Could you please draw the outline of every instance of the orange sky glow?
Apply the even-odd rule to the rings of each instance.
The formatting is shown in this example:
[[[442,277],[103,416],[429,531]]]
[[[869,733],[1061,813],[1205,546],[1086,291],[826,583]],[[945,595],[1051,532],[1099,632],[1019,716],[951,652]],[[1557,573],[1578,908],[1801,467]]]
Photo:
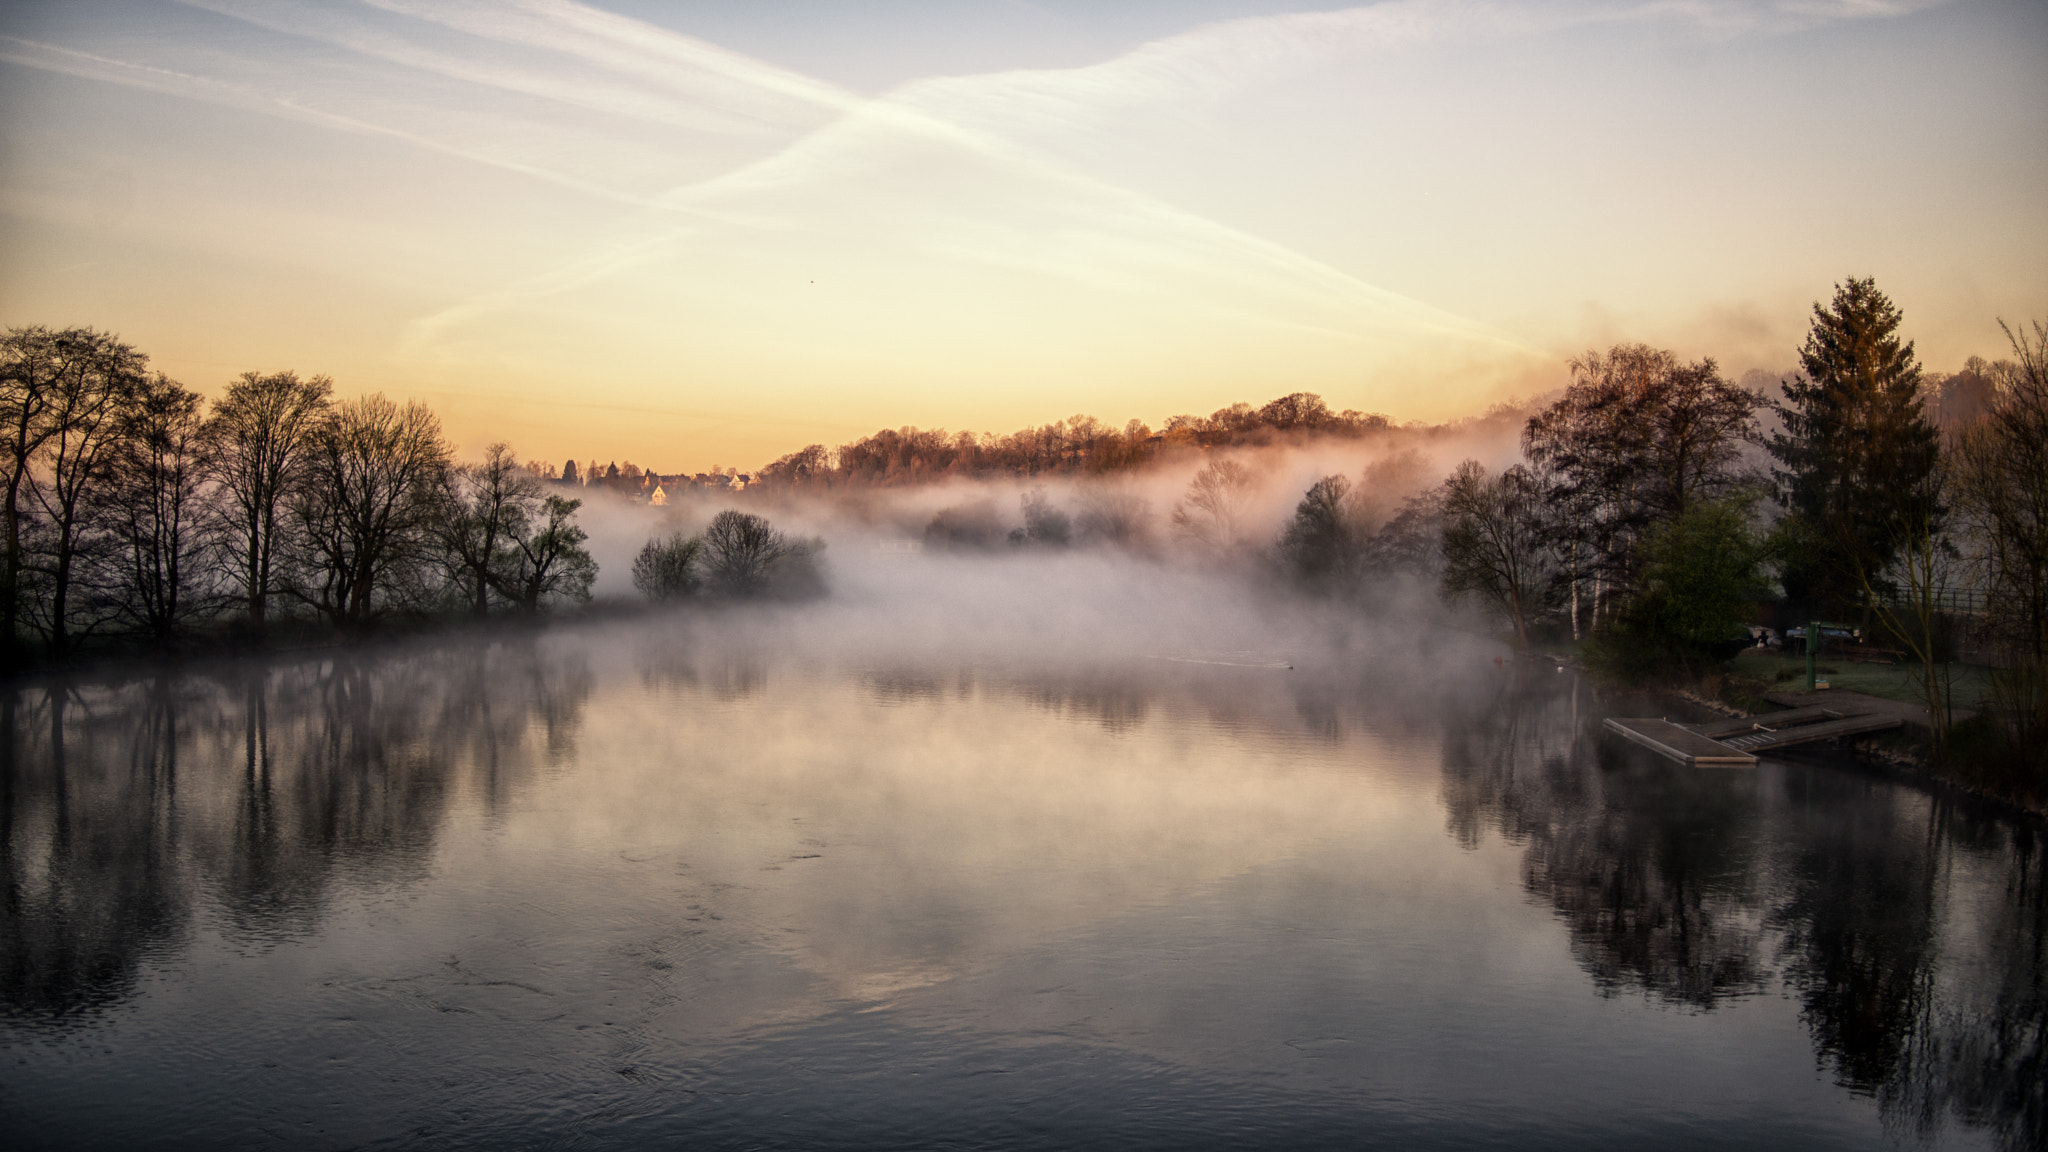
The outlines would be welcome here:
[[[1256,0],[1092,4],[938,0],[577,3],[572,0],[97,0],[9,7],[0,24],[0,323],[88,324],[121,333],[171,374],[209,395],[245,369],[330,373],[340,389],[428,400],[467,454],[498,438],[538,458],[630,460],[665,471],[757,466],[787,451],[902,424],[1002,432],[1084,411],[1120,425],[1308,389],[1343,407],[1436,422],[1559,385],[1565,357],[1588,346],[1635,339],[1718,358],[1732,374],[1789,367],[1811,304],[1847,275],[1872,275],[1900,304],[1930,368],[2004,352],[1996,321],[2048,317],[2048,12],[2019,0],[1705,0],[1682,6],[1585,0],[1405,0],[1327,11]]]

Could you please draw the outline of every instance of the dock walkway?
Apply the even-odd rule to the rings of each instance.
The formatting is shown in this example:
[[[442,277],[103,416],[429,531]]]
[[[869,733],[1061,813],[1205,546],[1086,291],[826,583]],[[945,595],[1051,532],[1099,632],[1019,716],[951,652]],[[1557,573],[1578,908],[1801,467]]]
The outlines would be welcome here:
[[[1640,718],[1607,718],[1605,727],[1660,754],[1691,766],[1711,765],[1750,766],[1757,762],[1755,754],[1737,750],[1686,727],[1660,719]]]
[[[1756,764],[1757,754],[1819,741],[1866,734],[1901,726],[1902,720],[1896,713],[1855,711],[1822,706],[1810,706],[1699,725],[1679,725],[1660,718],[1607,718],[1604,727],[1665,756],[1691,766],[1750,766]]]

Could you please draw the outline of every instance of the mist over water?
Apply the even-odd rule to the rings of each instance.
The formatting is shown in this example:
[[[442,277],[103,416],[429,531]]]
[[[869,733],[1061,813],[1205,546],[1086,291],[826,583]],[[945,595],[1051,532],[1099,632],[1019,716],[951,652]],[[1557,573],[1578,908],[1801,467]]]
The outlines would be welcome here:
[[[1748,772],[1685,770],[1598,738],[1603,703],[1570,673],[1500,662],[1501,647],[1412,610],[1381,614],[1282,598],[1248,575],[1111,549],[948,554],[835,543],[826,601],[695,608],[616,621],[215,664],[124,681],[24,683],[4,696],[6,921],[0,944],[0,1124],[19,1147],[641,1147],[1137,1147],[1314,1146],[2031,1147],[2043,1134],[2044,922],[2039,828],[1834,766],[1772,762]]]

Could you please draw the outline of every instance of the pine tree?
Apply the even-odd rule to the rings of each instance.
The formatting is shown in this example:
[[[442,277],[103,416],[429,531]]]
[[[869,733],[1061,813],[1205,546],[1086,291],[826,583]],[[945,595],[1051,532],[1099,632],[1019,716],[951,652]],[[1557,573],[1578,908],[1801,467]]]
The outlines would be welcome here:
[[[1911,342],[1900,339],[1901,312],[1867,277],[1838,284],[1830,305],[1815,304],[1812,327],[1800,354],[1801,370],[1784,384],[1785,403],[1776,406],[1785,428],[1768,446],[1782,467],[1773,470],[1781,501],[1789,511],[1784,582],[1789,599],[1816,607],[1857,605],[1863,598],[1864,580],[1882,589],[1883,575],[1912,531],[1938,522],[1940,509],[1931,507],[1929,479],[1939,459],[1939,442],[1921,407],[1921,371]]]

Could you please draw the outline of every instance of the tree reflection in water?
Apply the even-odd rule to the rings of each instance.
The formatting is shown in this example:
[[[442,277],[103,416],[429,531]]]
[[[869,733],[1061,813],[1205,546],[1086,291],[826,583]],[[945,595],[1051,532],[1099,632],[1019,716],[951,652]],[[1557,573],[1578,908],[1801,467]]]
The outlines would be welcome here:
[[[986,692],[1123,736],[1162,716],[1207,715],[1210,736],[1267,725],[1334,746],[1354,730],[1442,731],[1441,794],[1451,835],[1471,847],[1496,834],[1520,846],[1523,890],[1553,912],[1595,989],[1707,1013],[1736,998],[1782,991],[1800,1005],[1818,1063],[1848,1089],[1874,1097],[1896,1131],[1932,1130],[1953,1115],[2021,1149],[2048,1139],[2048,943],[2039,827],[1851,772],[1776,762],[1751,770],[1684,770],[1601,736],[1591,694],[1565,677],[1512,681],[1448,698],[1441,687],[1318,676],[1256,678],[1178,665],[1051,674],[935,673],[916,664],[861,672],[861,697],[877,708],[920,707]],[[0,694],[0,1013],[48,1024],[90,1019],[131,994],[148,957],[184,946],[198,906],[214,908],[230,945],[254,952],[319,929],[343,887],[423,875],[458,798],[494,817],[540,767],[575,761],[579,724],[595,683],[579,642],[550,646],[544,638],[222,665],[221,670],[94,685],[47,682]],[[645,684],[682,685],[722,703],[767,692],[767,664],[743,654],[681,650],[639,670]]]
[[[237,663],[221,678],[181,675],[88,686],[55,681],[0,693],[0,975],[0,1002],[8,1014],[55,1020],[84,1017],[127,996],[145,956],[184,937],[196,888],[216,892],[230,936],[257,948],[316,929],[337,870],[370,879],[415,876],[427,862],[452,789],[467,788],[492,810],[535,764],[568,756],[592,678],[580,654],[557,658],[528,642],[445,646],[420,652],[350,653],[301,662]],[[209,776],[181,779],[180,764],[200,766]]]
[[[1451,833],[1476,847],[1488,830],[1522,846],[1525,890],[1552,907],[1568,931],[1573,954],[1603,995],[1634,993],[1703,1012],[1730,998],[1785,988],[1801,1003],[1818,1061],[1845,1087],[1877,1098],[1888,1125],[1899,1131],[1932,1132],[1947,1114],[1994,1131],[2006,1148],[2035,1148],[2048,1138],[2048,938],[2041,831],[1950,798],[1930,796],[1829,767],[1769,763],[1756,770],[1684,769],[1599,734],[1600,713],[1575,685],[1565,703],[1550,680],[1503,683],[1496,699],[1475,702],[1446,729],[1442,788]]]
[[[140,957],[179,936],[189,915],[188,879],[182,875],[177,799],[181,704],[164,681],[139,685],[116,715],[100,716],[94,696],[59,681],[38,693],[0,693],[0,842],[0,999],[8,1013],[61,1019],[100,1009],[128,995]]]

